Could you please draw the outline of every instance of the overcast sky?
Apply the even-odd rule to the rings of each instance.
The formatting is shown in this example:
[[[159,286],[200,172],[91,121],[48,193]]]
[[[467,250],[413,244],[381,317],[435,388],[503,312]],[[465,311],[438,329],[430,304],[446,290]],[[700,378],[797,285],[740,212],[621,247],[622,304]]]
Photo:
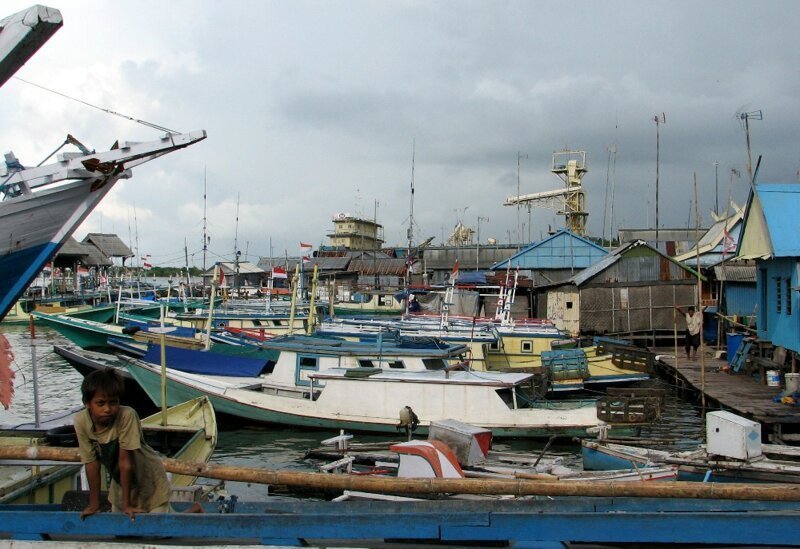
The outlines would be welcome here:
[[[44,0],[62,12],[64,27],[17,73],[18,77],[103,108],[183,132],[206,129],[208,140],[135,169],[133,178],[119,183],[74,235],[80,240],[89,232],[117,233],[158,265],[182,265],[186,241],[192,265],[202,266],[203,182],[207,178],[208,263],[233,258],[235,244],[250,261],[269,255],[299,255],[299,242],[327,243],[334,213],[343,212],[379,219],[388,245],[405,245],[414,149],[415,240],[447,238],[458,220],[475,229],[481,216],[480,236],[504,242],[542,238],[550,227],[563,227],[563,218],[546,209],[522,210],[519,231],[516,208],[503,206],[506,197],[517,193],[517,157],[522,194],[562,188],[563,183],[550,172],[553,151],[566,148],[587,151],[589,172],[584,179],[591,235],[611,230],[610,187],[614,187],[613,229],[655,226],[656,114],[667,116],[660,131],[659,226],[694,227],[693,178],[696,174],[703,226],[708,226],[717,200],[723,209],[729,195],[743,205],[749,188],[744,127],[737,113],[763,110],[763,120],[750,120],[753,161],[762,154],[759,182],[797,182],[799,164],[800,82],[795,45],[800,2],[701,2],[303,1],[265,2]],[[71,133],[89,147],[104,151],[116,140],[156,140],[158,131],[12,79],[0,89],[0,146],[29,166],[39,163]],[[1,18],[31,6],[31,1],[3,0]],[[615,177],[609,177],[609,148],[614,148]]]

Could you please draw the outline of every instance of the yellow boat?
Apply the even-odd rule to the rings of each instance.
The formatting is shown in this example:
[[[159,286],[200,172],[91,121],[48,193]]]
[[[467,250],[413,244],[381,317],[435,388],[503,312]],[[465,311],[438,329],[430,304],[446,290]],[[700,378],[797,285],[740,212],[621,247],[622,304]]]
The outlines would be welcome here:
[[[217,424],[214,409],[207,397],[200,397],[167,409],[167,424],[162,426],[162,411],[142,419],[142,429],[146,442],[165,456],[188,462],[208,462],[217,444]],[[74,463],[33,461],[24,460],[0,462],[0,504],[37,504],[60,503],[67,492],[81,489],[81,465]],[[78,444],[70,424],[46,431],[25,425],[0,432],[0,445],[33,447],[42,445],[61,446]],[[174,489],[191,486],[197,477],[176,475],[170,480]]]

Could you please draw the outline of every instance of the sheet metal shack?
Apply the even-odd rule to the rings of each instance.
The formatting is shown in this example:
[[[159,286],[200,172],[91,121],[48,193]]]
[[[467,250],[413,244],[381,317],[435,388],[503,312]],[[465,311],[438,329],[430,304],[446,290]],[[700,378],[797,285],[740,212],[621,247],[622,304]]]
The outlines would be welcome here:
[[[604,258],[564,282],[538,288],[547,297],[538,300],[537,316],[549,318],[559,327],[575,335],[608,334],[650,334],[654,336],[661,330],[672,334],[675,325],[674,306],[697,305],[697,275],[695,271],[661,253],[640,239],[617,248]],[[683,329],[683,324],[680,320],[678,328]]]

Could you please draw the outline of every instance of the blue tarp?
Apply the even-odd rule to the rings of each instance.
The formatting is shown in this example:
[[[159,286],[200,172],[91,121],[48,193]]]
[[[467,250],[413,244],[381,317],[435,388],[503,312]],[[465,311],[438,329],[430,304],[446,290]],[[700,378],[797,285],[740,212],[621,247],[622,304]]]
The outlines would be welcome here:
[[[261,374],[271,372],[275,362],[263,357],[234,356],[207,351],[180,348],[167,346],[166,351],[166,363],[169,368],[189,373],[205,375],[210,375],[244,377],[255,377]],[[160,365],[160,345],[150,345],[143,359],[151,364]]]
[[[465,272],[459,272],[457,280],[457,284],[486,284],[486,273],[478,271],[467,271]]]

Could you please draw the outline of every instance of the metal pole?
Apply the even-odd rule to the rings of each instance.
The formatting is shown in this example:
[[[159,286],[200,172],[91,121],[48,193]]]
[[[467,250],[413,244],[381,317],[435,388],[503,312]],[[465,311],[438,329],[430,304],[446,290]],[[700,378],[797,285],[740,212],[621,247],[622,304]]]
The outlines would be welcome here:
[[[655,194],[655,246],[657,250],[659,246],[659,172],[660,150],[659,120],[657,114],[654,119],[656,124],[657,134],[657,144],[656,171]]]
[[[40,408],[39,395],[38,372],[35,341],[31,340],[31,361],[32,367],[33,389],[35,424],[37,428],[40,426]]]

